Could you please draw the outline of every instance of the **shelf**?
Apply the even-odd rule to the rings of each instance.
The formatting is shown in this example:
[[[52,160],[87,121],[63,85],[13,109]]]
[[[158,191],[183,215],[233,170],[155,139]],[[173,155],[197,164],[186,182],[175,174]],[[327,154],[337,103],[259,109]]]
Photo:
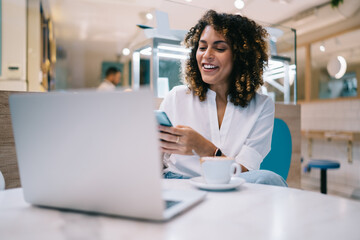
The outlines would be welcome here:
[[[308,153],[309,157],[312,157],[312,149],[313,139],[318,139],[330,141],[347,141],[348,143],[347,148],[348,158],[348,162],[351,163],[353,162],[352,156],[352,152],[353,142],[356,141],[360,141],[360,132],[335,131],[321,131],[305,130],[307,131],[302,131],[302,136],[307,138],[308,140]]]

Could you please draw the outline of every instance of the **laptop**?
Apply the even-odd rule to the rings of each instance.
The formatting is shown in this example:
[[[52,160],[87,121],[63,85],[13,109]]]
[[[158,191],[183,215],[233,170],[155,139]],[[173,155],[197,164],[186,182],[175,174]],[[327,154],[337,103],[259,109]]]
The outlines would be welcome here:
[[[153,94],[148,88],[136,91],[130,92],[117,91],[111,92],[88,91],[72,92],[37,93],[14,94],[10,96],[9,101],[21,181],[25,200],[29,203],[40,206],[81,211],[152,220],[167,220],[205,199],[205,193],[197,190],[162,190],[162,165],[159,151],[157,125],[153,111],[155,106]]]

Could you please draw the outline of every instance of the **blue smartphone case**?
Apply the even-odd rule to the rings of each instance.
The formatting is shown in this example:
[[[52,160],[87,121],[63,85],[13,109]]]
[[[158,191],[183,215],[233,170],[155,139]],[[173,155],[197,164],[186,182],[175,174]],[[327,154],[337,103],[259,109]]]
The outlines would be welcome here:
[[[159,124],[163,126],[172,127],[172,124],[165,112],[158,110],[155,111],[156,118]]]

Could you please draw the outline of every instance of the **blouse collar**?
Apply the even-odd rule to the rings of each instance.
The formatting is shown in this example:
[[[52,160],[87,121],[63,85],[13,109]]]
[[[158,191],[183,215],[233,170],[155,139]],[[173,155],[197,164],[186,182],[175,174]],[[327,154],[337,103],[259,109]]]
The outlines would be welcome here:
[[[216,98],[216,92],[212,90],[209,88],[208,89],[207,94],[207,98],[212,99],[210,100],[215,100]],[[227,101],[230,102],[230,96],[228,93],[227,97]]]

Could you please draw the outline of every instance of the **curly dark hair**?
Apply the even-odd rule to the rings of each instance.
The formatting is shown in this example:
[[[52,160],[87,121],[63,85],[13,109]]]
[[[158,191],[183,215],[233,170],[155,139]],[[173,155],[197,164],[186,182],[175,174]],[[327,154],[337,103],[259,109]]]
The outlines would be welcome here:
[[[209,85],[203,81],[201,75],[197,62],[196,55],[198,48],[201,35],[206,26],[212,26],[214,30],[222,34],[230,46],[233,54],[233,68],[229,78],[230,83],[228,93],[230,96],[230,101],[237,106],[246,107],[254,96],[256,91],[263,83],[262,75],[263,69],[267,64],[268,60],[268,48],[267,41],[268,33],[264,28],[253,21],[243,16],[223,13],[218,13],[213,10],[208,10],[193,28],[191,28],[187,34],[184,42],[185,46],[191,49],[190,57],[187,61],[185,67],[185,83],[193,93],[199,97],[200,101],[206,100],[206,95]]]

